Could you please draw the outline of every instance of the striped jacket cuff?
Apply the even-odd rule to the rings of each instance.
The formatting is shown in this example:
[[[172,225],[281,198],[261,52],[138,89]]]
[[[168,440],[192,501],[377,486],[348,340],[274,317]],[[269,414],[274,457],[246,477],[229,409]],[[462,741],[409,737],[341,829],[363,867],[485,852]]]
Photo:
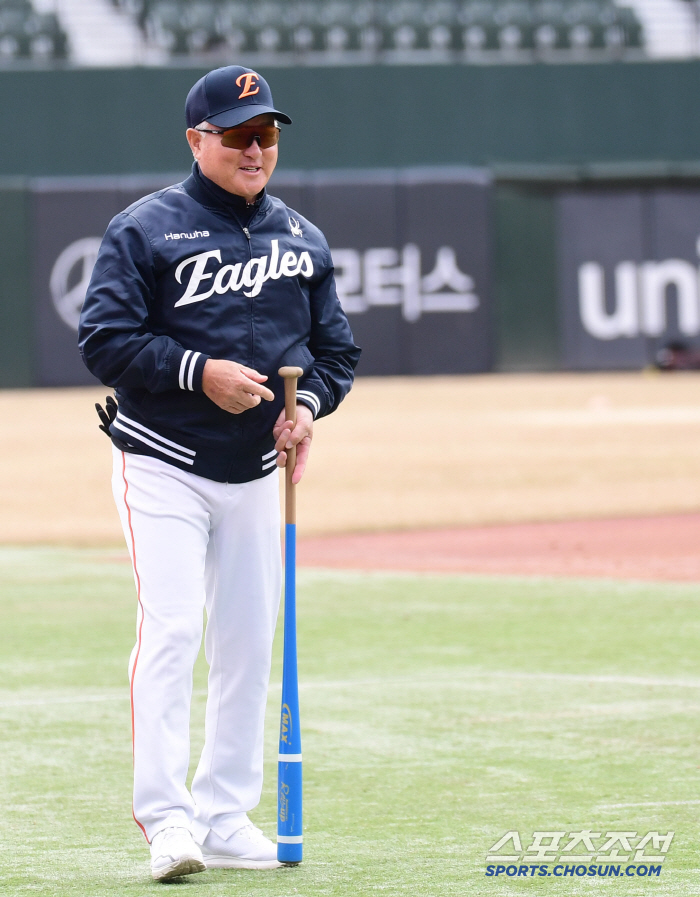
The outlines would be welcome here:
[[[202,392],[202,381],[204,365],[210,356],[202,353],[191,350],[184,350],[179,363],[178,370],[178,385],[180,389],[187,391]]]
[[[312,410],[314,419],[318,417],[320,413],[322,405],[322,400],[315,393],[308,389],[299,389],[296,394],[297,402],[303,404]]]

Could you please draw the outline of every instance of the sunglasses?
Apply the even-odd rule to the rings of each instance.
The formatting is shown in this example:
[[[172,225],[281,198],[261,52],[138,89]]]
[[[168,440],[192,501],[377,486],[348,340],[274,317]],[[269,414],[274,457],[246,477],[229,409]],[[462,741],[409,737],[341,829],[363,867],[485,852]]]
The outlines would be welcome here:
[[[207,133],[222,136],[221,144],[225,147],[240,150],[245,150],[256,140],[262,150],[271,147],[279,143],[280,130],[276,121],[274,125],[243,125],[228,129],[216,130],[201,128],[194,129],[202,133]]]

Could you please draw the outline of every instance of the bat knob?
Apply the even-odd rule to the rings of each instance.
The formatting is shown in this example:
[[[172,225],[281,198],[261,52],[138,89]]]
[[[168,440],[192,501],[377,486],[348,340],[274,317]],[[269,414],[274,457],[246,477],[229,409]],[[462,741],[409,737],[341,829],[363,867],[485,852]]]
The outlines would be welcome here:
[[[304,372],[302,368],[294,366],[283,366],[278,371],[279,376],[285,379],[297,379],[303,376]]]

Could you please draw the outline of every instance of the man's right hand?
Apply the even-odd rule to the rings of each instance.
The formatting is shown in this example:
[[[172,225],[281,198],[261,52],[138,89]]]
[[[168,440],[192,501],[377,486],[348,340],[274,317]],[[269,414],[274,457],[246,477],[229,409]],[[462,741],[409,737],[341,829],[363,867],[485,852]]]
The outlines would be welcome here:
[[[262,400],[271,401],[275,398],[273,392],[262,384],[269,378],[252,369],[232,361],[220,359],[207,359],[203,370],[202,385],[204,393],[217,405],[229,413],[239,414],[259,404]]]

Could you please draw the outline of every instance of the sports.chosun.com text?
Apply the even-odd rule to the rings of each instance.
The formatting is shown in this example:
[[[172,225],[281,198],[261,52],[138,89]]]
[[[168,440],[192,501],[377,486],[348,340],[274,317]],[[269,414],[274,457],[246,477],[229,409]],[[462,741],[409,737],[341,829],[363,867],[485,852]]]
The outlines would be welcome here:
[[[566,876],[615,877],[637,877],[660,876],[662,865],[631,864],[626,866],[609,864],[603,865],[569,865],[557,864],[550,870],[548,864],[523,865],[488,865],[484,874],[488,877],[504,875],[511,877],[522,877],[549,876],[562,877]]]

